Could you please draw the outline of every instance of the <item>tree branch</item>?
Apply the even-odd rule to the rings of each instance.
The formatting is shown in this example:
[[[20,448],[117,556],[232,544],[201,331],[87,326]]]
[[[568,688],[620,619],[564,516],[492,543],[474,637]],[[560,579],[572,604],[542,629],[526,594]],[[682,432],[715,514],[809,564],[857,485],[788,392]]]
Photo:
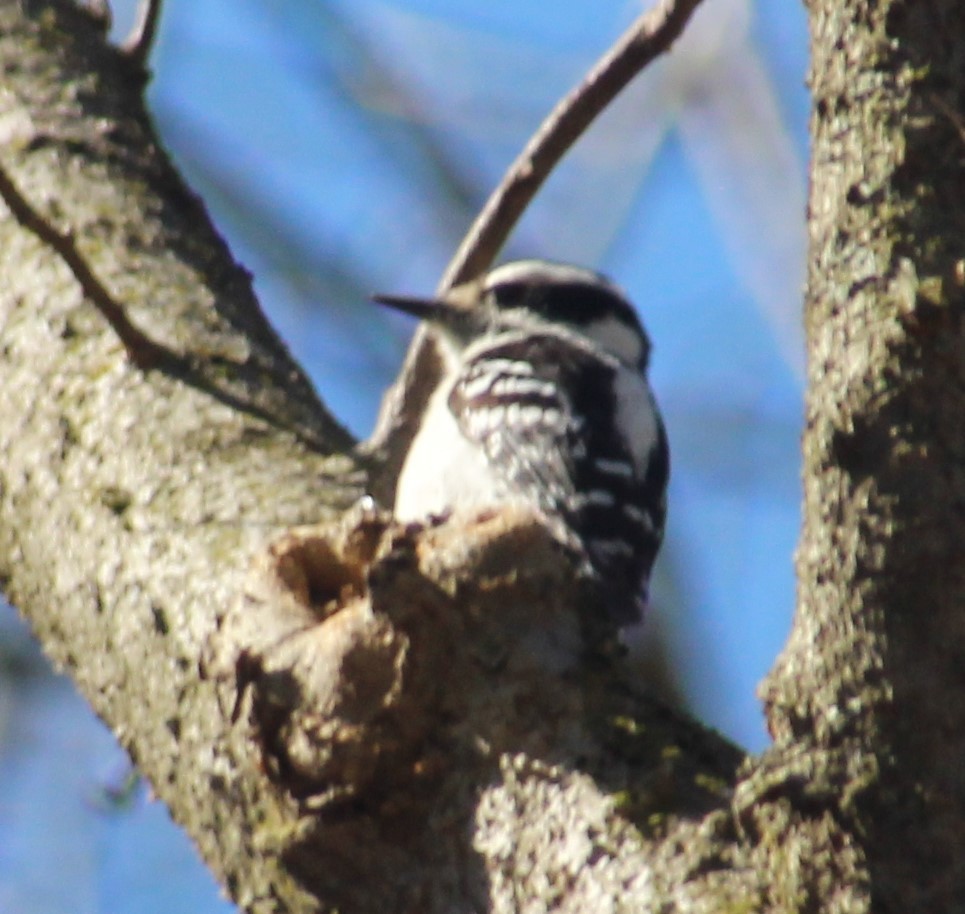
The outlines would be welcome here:
[[[656,704],[623,680],[612,657],[586,665],[572,574],[540,524],[527,517],[486,517],[465,525],[401,529],[381,515],[345,511],[365,481],[347,455],[324,458],[288,435],[163,371],[135,371],[87,290],[122,289],[124,317],[153,341],[231,375],[231,384],[272,388],[297,418],[303,408],[301,380],[262,318],[242,274],[164,157],[125,67],[70,3],[0,2],[0,120],[24,130],[2,149],[12,200],[55,198],[59,231],[0,212],[0,581],[46,646],[114,730],[232,896],[250,912],[512,910],[519,899],[544,897],[547,884],[575,905],[618,892],[641,910],[655,891],[669,898],[667,859],[701,875],[687,891],[721,894],[714,862],[726,851],[727,831],[703,828],[707,815],[724,817],[739,752],[715,735]],[[61,256],[79,247],[81,282],[65,281]],[[733,898],[746,896],[740,872],[724,876]],[[559,842],[569,829],[589,840]],[[99,86],[77,99],[77,84]],[[516,855],[520,839],[533,851]],[[317,525],[343,511],[344,520]]]
[[[246,412],[280,429],[292,432],[305,443],[321,450],[331,448],[331,437],[321,435],[318,430],[303,423],[292,424],[284,412],[273,410],[247,387],[231,382],[232,371],[243,370],[244,363],[209,350],[201,357],[191,350],[181,353],[151,339],[131,322],[122,306],[113,297],[80,252],[72,233],[61,231],[30,205],[0,164],[0,195],[20,224],[57,253],[68,266],[84,294],[96,307],[121,341],[132,363],[142,371],[158,370],[205,392],[229,407]]]
[[[477,277],[488,269],[528,205],[558,162],[586,129],[635,76],[676,41],[700,0],[661,0],[658,6],[641,15],[594,66],[580,83],[560,101],[529,141],[485,204],[448,265],[439,286],[440,292]]]

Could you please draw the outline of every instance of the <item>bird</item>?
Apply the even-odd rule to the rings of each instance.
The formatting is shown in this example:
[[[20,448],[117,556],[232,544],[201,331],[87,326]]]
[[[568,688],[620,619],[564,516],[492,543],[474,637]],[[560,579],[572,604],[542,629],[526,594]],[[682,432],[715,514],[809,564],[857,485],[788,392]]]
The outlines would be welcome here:
[[[670,463],[667,433],[647,376],[652,344],[636,310],[623,292],[605,276],[585,268],[542,260],[521,260],[503,264],[439,297],[372,296],[376,302],[428,322],[436,332],[442,363],[438,382],[428,397],[398,476],[393,514],[401,522],[418,521],[459,511],[482,511],[512,504],[532,511],[561,545],[578,555],[580,573],[598,589],[609,621],[619,628],[640,622],[647,604],[649,577],[663,537]]]

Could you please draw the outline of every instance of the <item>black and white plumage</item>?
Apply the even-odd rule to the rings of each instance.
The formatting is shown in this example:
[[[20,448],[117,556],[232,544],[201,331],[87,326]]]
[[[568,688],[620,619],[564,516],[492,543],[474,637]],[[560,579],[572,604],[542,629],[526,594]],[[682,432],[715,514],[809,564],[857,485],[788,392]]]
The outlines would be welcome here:
[[[482,281],[455,288],[445,299],[415,299],[381,295],[375,300],[430,321],[439,332],[444,368],[402,466],[396,490],[395,515],[404,521],[466,509],[475,511],[513,503],[536,510],[558,540],[583,558],[585,571],[598,583],[614,622],[624,625],[640,620],[649,577],[663,534],[669,455],[665,430],[646,377],[651,344],[632,306],[615,286],[598,274],[580,268],[541,261],[520,261],[495,268]]]

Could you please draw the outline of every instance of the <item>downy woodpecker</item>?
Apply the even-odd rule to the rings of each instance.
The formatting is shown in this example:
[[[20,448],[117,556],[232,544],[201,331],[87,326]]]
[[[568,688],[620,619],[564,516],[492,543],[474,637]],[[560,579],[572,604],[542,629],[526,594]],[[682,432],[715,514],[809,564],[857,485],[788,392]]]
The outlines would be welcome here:
[[[374,300],[432,323],[438,334],[444,367],[401,468],[397,486],[394,514],[403,521],[515,503],[535,511],[558,541],[579,555],[584,573],[596,583],[614,623],[622,626],[641,620],[649,577],[663,535],[670,458],[664,427],[646,376],[651,344],[633,307],[619,289],[598,273],[567,265],[529,260],[501,265],[479,280],[455,288],[444,298],[411,298],[381,294]]]

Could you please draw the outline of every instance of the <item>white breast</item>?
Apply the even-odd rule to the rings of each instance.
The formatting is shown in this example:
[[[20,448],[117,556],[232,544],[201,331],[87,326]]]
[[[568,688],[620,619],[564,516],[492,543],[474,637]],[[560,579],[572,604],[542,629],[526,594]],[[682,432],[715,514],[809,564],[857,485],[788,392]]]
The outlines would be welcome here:
[[[428,516],[442,514],[456,506],[470,510],[491,507],[510,499],[505,484],[498,478],[481,448],[463,435],[447,404],[449,385],[443,385],[431,397],[421,426],[415,437],[404,462],[396,489],[395,516],[402,521],[422,520]]]

